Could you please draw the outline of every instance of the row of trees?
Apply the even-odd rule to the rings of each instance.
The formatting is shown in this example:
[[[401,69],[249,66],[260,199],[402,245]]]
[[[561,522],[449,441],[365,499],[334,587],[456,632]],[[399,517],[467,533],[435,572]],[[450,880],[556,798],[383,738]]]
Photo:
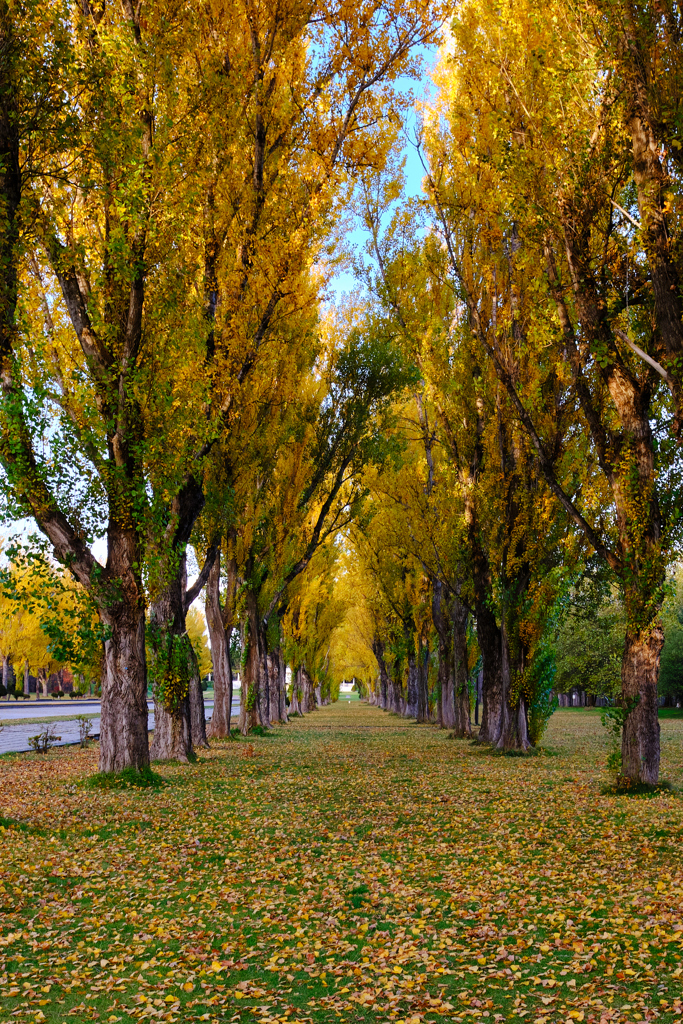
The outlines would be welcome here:
[[[682,145],[680,14],[673,5],[613,0],[538,5],[469,0],[450,11],[425,2],[202,2],[183,8],[1,1],[0,224],[0,452],[12,516],[31,516],[95,604],[104,630],[101,768],[147,764],[146,669],[155,680],[155,756],[181,758],[206,741],[199,672],[186,629],[187,608],[205,586],[216,694],[212,733],[228,735],[232,686],[231,635],[242,631],[242,730],[284,718],[284,663],[291,662],[301,695],[328,673],[345,631],[364,630],[390,706],[404,685],[411,714],[428,716],[430,647],[436,645],[441,722],[459,733],[468,730],[467,680],[477,653],[483,672],[482,741],[526,750],[547,716],[550,636],[585,573],[618,593],[625,617],[621,681],[624,778],[654,784],[660,771],[657,690],[667,569],[679,545],[681,392],[683,347],[679,182]],[[403,97],[393,83],[417,71],[417,56],[446,16],[448,25],[435,78],[439,93],[423,122],[424,199],[401,204],[396,149]],[[331,312],[320,305],[348,209],[354,202],[369,234],[365,303]],[[186,549],[190,540],[201,555],[198,579],[186,585]],[[94,558],[92,539],[105,533],[107,562]],[[335,604],[347,614],[330,636]]]
[[[323,323],[319,300],[329,275],[339,212],[360,170],[382,167],[397,135],[403,99],[392,83],[416,72],[419,49],[435,36],[439,12],[424,0],[300,3],[296,0],[202,0],[192,5],[0,0],[0,450],[8,519],[32,518],[97,609],[104,642],[100,768],[107,771],[148,764],[147,677],[153,678],[156,716],[153,756],[184,758],[206,739],[199,671],[186,628],[187,608],[205,585],[216,693],[212,732],[226,736],[229,726],[231,633],[238,614],[244,618],[245,727],[268,718],[275,657],[271,643],[287,610],[289,589],[324,541],[348,521],[361,501],[360,466],[385,458],[381,420],[388,398],[403,384],[404,368],[384,336],[348,317]],[[204,560],[193,587],[186,586],[186,548],[191,539]],[[106,539],[106,559],[98,560],[92,545],[98,536]]]
[[[483,713],[480,738],[500,747],[527,748],[546,712],[550,642],[564,609],[575,601],[585,574],[606,594],[614,586],[623,614],[619,697],[623,712],[622,774],[630,782],[656,784],[659,770],[658,681],[668,569],[680,545],[683,322],[680,176],[683,132],[680,12],[675,5],[609,0],[539,5],[471,0],[458,6],[436,71],[437,99],[425,112],[422,136],[425,199],[395,207],[396,189],[386,176],[366,175],[363,214],[370,240],[365,272],[375,311],[421,373],[413,398],[401,406],[406,454],[400,465],[366,475],[373,521],[351,532],[366,609],[357,625],[368,629],[384,693],[403,682],[407,704],[422,714],[425,702],[425,638],[432,629],[438,639],[441,718],[451,728],[466,732],[466,684],[473,622],[483,671]]]

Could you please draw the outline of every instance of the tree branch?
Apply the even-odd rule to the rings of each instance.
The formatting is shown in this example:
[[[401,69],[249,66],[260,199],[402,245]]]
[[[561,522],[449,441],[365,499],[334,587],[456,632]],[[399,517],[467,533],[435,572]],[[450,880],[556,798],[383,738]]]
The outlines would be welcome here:
[[[183,610],[186,613],[205,585],[215,561],[219,548],[219,541],[213,541],[207,552],[203,567],[194,583],[186,590],[183,601]]]

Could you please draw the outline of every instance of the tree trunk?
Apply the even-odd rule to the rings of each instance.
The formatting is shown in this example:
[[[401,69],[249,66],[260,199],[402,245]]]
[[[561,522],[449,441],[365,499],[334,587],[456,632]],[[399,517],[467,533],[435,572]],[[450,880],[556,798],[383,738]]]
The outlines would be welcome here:
[[[208,732],[212,739],[229,738],[233,692],[233,680],[229,649],[232,626],[226,628],[220,602],[220,552],[209,574],[206,587],[205,610],[212,654],[214,689],[214,704],[213,713]]]
[[[28,661],[26,661],[24,667],[24,676],[23,691],[25,695],[30,694],[30,690],[29,681],[30,673]]]
[[[286,698],[286,689],[287,685],[286,680],[287,667],[281,646],[278,650],[278,680],[279,710],[279,720],[284,723],[288,723],[288,716]]]
[[[454,719],[452,729],[457,737],[471,737],[470,706],[467,639],[467,625],[469,613],[465,607],[458,599],[454,597],[451,610],[453,627],[454,683],[453,703]]]
[[[439,663],[438,668],[439,694],[438,709],[438,721],[441,728],[452,729],[455,725],[453,638],[452,621],[442,581],[432,576],[432,618],[437,635]]]
[[[486,603],[477,601],[475,605],[478,643],[482,658],[482,707],[481,724],[478,736],[479,743],[496,743],[500,735],[503,710],[503,690],[501,649],[502,645],[501,631],[496,622],[495,616]]]
[[[185,634],[184,589],[183,570],[171,572],[163,588],[150,606],[149,628],[150,672],[152,677],[155,723],[150,753],[151,759],[161,761],[174,760],[187,763],[192,752],[193,738],[190,711],[189,685],[192,666],[190,658],[191,643]],[[171,693],[167,699],[164,695],[164,688],[168,685],[167,680],[179,670],[182,684],[185,692],[181,699],[174,700]],[[171,655],[174,660],[169,662]]]
[[[501,638],[502,688],[501,715],[499,735],[490,740],[498,749],[507,750],[528,750],[531,746],[528,734],[528,727],[526,705],[521,693],[511,705],[513,667],[511,663],[507,629],[505,621],[500,631]],[[520,664],[514,667],[520,674],[524,666]]]
[[[622,736],[622,776],[632,784],[642,783],[652,785],[658,783],[660,756],[660,727],[658,717],[658,701],[657,690],[660,656],[664,641],[661,625],[657,624],[641,635],[628,632],[622,662],[622,697],[628,712],[625,719]]]
[[[289,716],[295,715],[300,716],[302,713],[300,705],[300,694],[302,697],[301,672],[300,666],[292,672],[292,680],[291,687],[292,689],[289,710]]]
[[[155,718],[154,731],[150,751],[150,757],[152,761],[167,761],[176,760],[183,763],[187,763],[192,752],[192,738],[189,702],[187,696],[180,704],[175,714],[171,714],[161,703],[155,700]]]
[[[500,736],[503,711],[502,646],[501,632],[492,609],[493,599],[488,561],[479,539],[477,515],[471,503],[468,509],[468,532],[472,554],[475,612],[478,644],[482,659],[482,713],[478,741],[482,743],[496,743]]]
[[[189,644],[191,671],[189,683],[189,697],[191,728],[191,740],[194,748],[209,748],[206,730],[206,715],[204,699],[198,660],[193,647]]]
[[[147,682],[145,647],[145,618],[143,603],[131,601],[121,605],[107,615],[110,634],[105,641],[101,708],[99,769],[103,772],[117,772],[129,767],[141,769],[149,765]]]
[[[389,678],[389,710],[396,714],[402,714],[403,707],[402,676],[402,662],[395,658]]]
[[[266,656],[266,683],[268,687],[268,716],[271,723],[278,722],[280,718],[279,670],[279,651],[269,651]]]
[[[379,692],[377,700],[377,705],[384,710],[389,710],[389,677],[384,656],[384,645],[382,641],[376,638],[373,641],[372,649],[378,664],[380,677],[379,682]]]
[[[424,654],[421,649],[418,659],[418,674],[417,678],[418,688],[418,704],[417,721],[420,723],[425,723],[430,721],[429,699],[429,672],[430,650],[428,642],[424,646]]]
[[[10,656],[8,655],[3,656],[2,669],[2,684],[6,692],[9,700],[10,676]]]
[[[247,654],[242,679],[240,718],[240,732],[246,736],[256,725],[260,724],[262,697],[261,693],[262,667],[261,634],[256,593],[250,589],[246,593],[246,602],[247,620],[245,626],[245,641],[247,645]]]
[[[312,681],[305,667],[303,664],[300,668],[301,688],[302,688],[301,711],[302,714],[307,714],[314,709],[313,692],[313,686]]]
[[[419,707],[419,694],[418,667],[416,654],[414,648],[409,645],[408,664],[407,697],[406,708],[406,717],[418,719]]]
[[[260,653],[258,691],[258,708],[259,724],[265,728],[271,728],[271,659],[267,649],[267,640],[266,631],[260,618],[256,617],[256,627],[259,632],[259,649]]]
[[[323,706],[321,688],[320,683],[314,687],[315,702],[318,708]]]

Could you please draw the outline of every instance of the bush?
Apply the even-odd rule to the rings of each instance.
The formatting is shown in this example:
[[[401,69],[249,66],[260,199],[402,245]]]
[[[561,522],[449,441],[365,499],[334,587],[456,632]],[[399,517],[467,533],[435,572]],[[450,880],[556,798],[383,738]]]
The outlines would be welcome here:
[[[28,739],[29,746],[37,753],[47,753],[50,748],[57,742],[61,741],[61,736],[55,735],[55,726],[47,726],[42,732],[35,736]]]
[[[77,716],[76,721],[78,723],[79,731],[79,741],[82,748],[87,747],[93,726],[92,720],[86,716]]]
[[[7,690],[1,682],[0,684],[0,697],[8,696],[7,695]]]

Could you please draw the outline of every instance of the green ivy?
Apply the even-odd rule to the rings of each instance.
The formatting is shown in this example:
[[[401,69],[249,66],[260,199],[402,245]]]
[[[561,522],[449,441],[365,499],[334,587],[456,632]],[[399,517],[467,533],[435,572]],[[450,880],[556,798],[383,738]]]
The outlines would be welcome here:
[[[194,665],[189,638],[186,633],[179,635],[163,629],[158,624],[148,624],[147,629],[149,671],[152,678],[152,690],[155,700],[159,703],[173,716],[177,713],[183,701],[187,698]]]

